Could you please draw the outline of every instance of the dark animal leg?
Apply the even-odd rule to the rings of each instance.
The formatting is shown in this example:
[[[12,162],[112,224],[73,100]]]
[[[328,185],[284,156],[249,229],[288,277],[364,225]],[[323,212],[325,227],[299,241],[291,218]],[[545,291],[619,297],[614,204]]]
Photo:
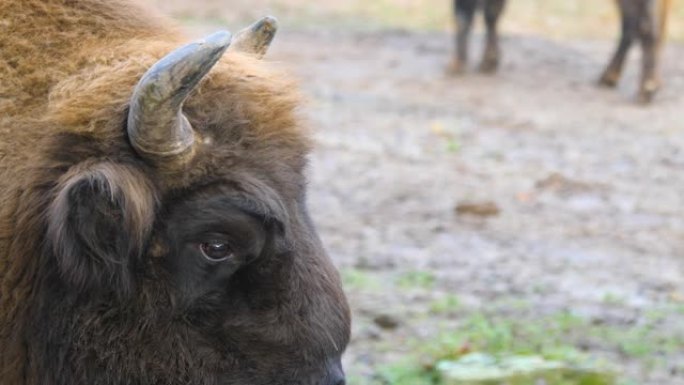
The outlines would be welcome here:
[[[660,48],[665,37],[666,29],[666,25],[669,9],[671,4],[671,0],[648,0],[644,7],[639,26],[639,31],[642,49],[642,72],[639,92],[638,97],[638,101],[644,103],[649,103],[660,87],[661,81],[658,72]]]
[[[642,52],[642,69],[638,99],[641,103],[647,103],[651,101],[660,84],[659,80],[656,73],[656,40],[653,21],[649,14],[641,16],[640,25],[640,37]]]
[[[454,74],[463,72],[467,63],[468,55],[468,49],[469,37],[475,12],[477,8],[477,0],[454,0],[454,8],[457,26],[457,30],[455,54],[450,64],[447,69],[448,72]]]
[[[488,73],[492,73],[496,71],[498,67],[500,58],[499,40],[497,28],[499,18],[503,10],[505,4],[505,0],[484,0],[484,15],[486,27],[486,45],[482,61],[479,68],[481,72]]]
[[[638,32],[639,24],[639,8],[634,1],[626,0],[621,0],[619,4],[621,15],[621,37],[617,49],[608,65],[599,79],[599,84],[608,87],[614,87],[617,83],[620,77],[626,56]]]

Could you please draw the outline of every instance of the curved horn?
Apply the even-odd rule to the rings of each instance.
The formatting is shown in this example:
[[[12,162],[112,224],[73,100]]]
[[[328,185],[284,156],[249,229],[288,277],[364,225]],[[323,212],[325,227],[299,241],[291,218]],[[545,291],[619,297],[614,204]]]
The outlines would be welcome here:
[[[219,31],[201,40],[176,49],[155,63],[142,77],[135,88],[130,103],[127,129],[131,144],[140,155],[151,160],[158,160],[180,155],[192,149],[194,141],[194,132],[189,122],[182,112],[182,106],[187,96],[216,63],[231,43],[231,34],[226,31]]]
[[[236,51],[245,52],[256,56],[259,58],[263,57],[267,51],[277,31],[278,25],[277,18],[270,16],[266,16],[236,34],[230,47],[230,51]]]

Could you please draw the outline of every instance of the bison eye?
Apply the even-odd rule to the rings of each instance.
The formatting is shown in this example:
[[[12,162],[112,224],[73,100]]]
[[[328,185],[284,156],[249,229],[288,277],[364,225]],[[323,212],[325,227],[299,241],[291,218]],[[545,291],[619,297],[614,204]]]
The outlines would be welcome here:
[[[230,245],[226,243],[218,242],[209,242],[200,244],[200,249],[202,253],[205,258],[212,262],[218,262],[225,261],[233,255],[233,251]]]

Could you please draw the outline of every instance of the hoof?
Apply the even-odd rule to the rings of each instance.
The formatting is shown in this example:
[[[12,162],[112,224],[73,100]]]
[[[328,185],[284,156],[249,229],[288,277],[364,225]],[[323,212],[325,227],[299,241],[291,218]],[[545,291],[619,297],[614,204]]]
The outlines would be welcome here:
[[[653,100],[653,93],[643,92],[639,92],[639,93],[636,98],[636,102],[639,104],[644,105],[650,105]]]
[[[445,71],[447,75],[449,75],[453,76],[463,74],[465,71],[465,66],[460,60],[454,59],[446,66]]]
[[[498,57],[487,57],[485,58],[484,58],[479,66],[479,72],[486,74],[491,74],[495,73],[498,69],[499,66],[499,62]]]
[[[499,68],[499,62],[495,61],[482,61],[484,62],[480,63],[479,71],[484,74],[491,74],[496,73],[496,72]]]
[[[617,79],[613,77],[611,77],[604,75],[599,78],[598,82],[596,82],[596,85],[600,87],[613,88],[617,85]]]
[[[655,80],[648,80],[643,83],[640,88],[639,92],[637,96],[637,101],[641,104],[647,104],[651,103],[655,95],[659,89],[660,85],[659,81]]]
[[[599,79],[597,83],[598,86],[610,88],[614,88],[617,84],[619,76],[619,75],[613,72],[605,72]]]
[[[636,102],[643,105],[646,105],[651,103],[655,95],[655,91],[651,91],[643,90],[638,93],[638,94],[636,98]]]

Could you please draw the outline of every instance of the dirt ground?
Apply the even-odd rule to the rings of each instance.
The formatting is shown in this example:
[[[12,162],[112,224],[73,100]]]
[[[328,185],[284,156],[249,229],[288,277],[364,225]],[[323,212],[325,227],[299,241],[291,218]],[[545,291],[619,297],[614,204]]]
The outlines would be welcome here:
[[[372,378],[375,368],[408,353],[407,341],[433,338],[459,325],[460,311],[431,313],[429,305],[446,296],[456,296],[463,312],[483,311],[493,317],[531,319],[566,311],[595,323],[615,325],[627,330],[649,322],[649,315],[658,312],[657,332],[684,342],[684,115],[684,46],[672,44],[664,52],[664,88],[649,108],[633,104],[638,74],[638,55],[634,54],[618,90],[599,89],[593,84],[614,46],[611,40],[552,40],[530,35],[507,35],[502,42],[504,55],[499,74],[486,77],[473,71],[457,78],[445,76],[443,69],[452,50],[448,32],[386,31],[362,32],[330,28],[289,28],[283,25],[268,59],[288,67],[299,76],[309,102],[303,109],[314,128],[317,146],[310,163],[310,207],[322,237],[333,258],[347,279],[349,298],[354,311],[354,337],[345,358],[347,370],[358,379]],[[629,384],[684,385],[684,345],[654,355],[648,364],[608,343],[588,343],[579,335],[571,342],[590,355],[612,362]],[[465,202],[492,202],[497,210],[479,216],[456,211],[456,206]],[[191,34],[212,30],[215,25],[192,23]],[[481,36],[476,35],[472,57],[479,57]],[[390,317],[390,326],[378,321],[378,316]]]
[[[438,319],[421,317],[421,305],[445,293],[455,294],[469,306],[488,308],[490,302],[502,302],[509,297],[530,302],[532,314],[565,310],[610,322],[638,322],[650,310],[684,295],[684,217],[681,210],[684,205],[684,135],[681,118],[684,106],[684,49],[670,46],[665,66],[666,86],[654,105],[645,109],[630,102],[636,87],[636,71],[630,71],[618,92],[597,89],[592,83],[613,45],[608,42],[552,42],[526,35],[504,40],[505,62],[496,78],[474,74],[454,79],[441,74],[449,49],[448,36],[387,33],[370,35],[303,33],[283,36],[272,58],[295,64],[314,103],[307,110],[317,127],[318,148],[312,161],[311,210],[337,265],[372,270],[379,280],[391,282],[391,276],[414,270],[434,272],[437,281],[429,292],[415,293],[387,288],[369,296],[364,290],[350,293],[358,324],[388,310],[403,320],[405,327],[379,337],[399,341],[407,333],[429,333]],[[666,373],[684,358],[681,354],[659,371],[644,373],[641,367],[628,367],[629,376],[653,384],[684,384],[684,372]],[[460,201],[494,201],[501,213],[488,219],[464,218],[453,211]],[[662,322],[681,335],[684,315],[674,312]],[[358,336],[351,348],[353,355],[372,355]],[[606,306],[609,297],[620,302]]]

